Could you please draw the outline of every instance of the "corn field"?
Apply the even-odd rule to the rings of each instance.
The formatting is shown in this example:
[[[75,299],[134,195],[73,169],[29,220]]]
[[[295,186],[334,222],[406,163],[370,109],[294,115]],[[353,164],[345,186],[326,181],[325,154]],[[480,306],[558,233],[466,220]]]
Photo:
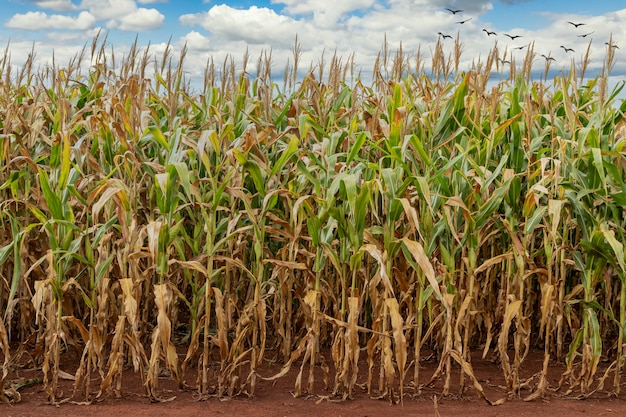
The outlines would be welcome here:
[[[433,51],[431,61],[382,48],[368,85],[355,75],[355,62],[335,56],[298,78],[300,51],[297,42],[281,83],[273,77],[270,53],[259,57],[257,76],[249,76],[247,53],[239,71],[231,58],[221,66],[208,62],[202,88],[195,92],[184,78],[185,48],[175,60],[171,48],[159,59],[135,46],[118,62],[98,38],[66,66],[52,65],[35,71],[33,57],[16,72],[6,50],[0,63],[0,396],[3,402],[20,401],[12,380],[16,366],[27,358],[41,370],[43,387],[53,404],[70,397],[86,402],[124,393],[123,370],[130,368],[141,376],[148,399],[160,401],[159,378],[165,373],[183,389],[194,389],[200,398],[252,395],[259,380],[276,380],[295,368],[294,394],[349,399],[361,383],[371,395],[399,402],[436,380],[443,381],[442,395],[467,391],[487,399],[472,366],[472,353],[497,362],[506,382],[506,395],[538,400],[551,391],[585,397],[602,390],[619,395],[625,358],[626,325],[625,104],[617,99],[623,85],[607,87],[615,50],[609,46],[601,76],[587,80],[588,57],[553,79],[531,77],[536,58],[531,46],[522,63],[502,64],[498,47],[467,71],[459,71],[462,44],[447,57],[440,42]],[[72,351],[81,359],[70,376],[75,380],[73,393],[60,394],[61,356]],[[530,349],[543,350],[543,366],[530,381],[520,375]],[[419,372],[426,352],[433,352],[439,365],[433,375]],[[565,367],[558,386],[548,383],[548,368],[558,362]],[[264,366],[266,361],[278,362],[283,370],[269,374]],[[327,390],[316,389],[321,373]]]

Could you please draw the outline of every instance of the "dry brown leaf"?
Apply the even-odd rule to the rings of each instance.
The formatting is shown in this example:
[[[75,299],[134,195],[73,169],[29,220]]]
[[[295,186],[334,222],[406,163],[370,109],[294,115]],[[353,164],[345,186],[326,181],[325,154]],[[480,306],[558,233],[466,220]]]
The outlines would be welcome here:
[[[173,293],[167,284],[156,284],[152,287],[155,298],[155,304],[157,308],[157,325],[153,331],[152,338],[151,353],[147,378],[148,383],[147,388],[152,399],[161,401],[161,397],[157,394],[160,356],[164,355],[166,367],[181,387],[183,385],[179,370],[178,356],[175,347],[171,341],[171,322],[168,316],[169,308],[173,298]]]
[[[403,390],[406,367],[407,355],[408,355],[407,351],[406,338],[403,329],[403,319],[400,312],[398,301],[394,298],[389,298],[385,300],[389,313],[391,321],[394,341],[394,348],[396,363],[398,367],[400,380],[400,401],[403,402]]]
[[[394,296],[394,291],[387,273],[386,266],[386,252],[381,251],[376,245],[372,244],[365,244],[358,250],[368,252],[378,263],[378,271],[375,278],[371,282],[372,287],[376,287],[378,281],[382,281],[384,287],[387,292],[390,296]]]
[[[148,236],[148,246],[151,256],[153,264],[156,264],[157,262],[159,250],[159,236],[161,231],[162,225],[162,221],[151,221],[147,224],[146,228]]]
[[[509,252],[491,258],[485,261],[478,267],[473,271],[474,275],[477,275],[492,266],[513,258],[513,254]]]
[[[111,352],[108,361],[108,371],[105,377],[101,383],[100,390],[96,397],[99,398],[104,394],[113,390],[117,398],[121,398],[121,392],[120,387],[123,368],[123,362],[124,358],[123,351],[124,329],[126,318],[124,315],[120,315],[116,326],[111,345]]]
[[[419,226],[420,223],[418,217],[417,211],[415,208],[407,198],[400,198],[399,200],[403,206],[406,215],[410,222],[412,230],[416,231],[419,237],[422,238]]]
[[[265,264],[269,263],[277,266],[282,267],[289,269],[296,270],[309,270],[308,266],[304,263],[298,262],[286,261],[275,259],[264,259],[263,262]]]
[[[11,358],[9,347],[8,336],[4,325],[4,321],[0,317],[0,346],[4,359],[1,369],[2,371],[0,377],[0,401],[7,403],[15,403],[20,401],[21,397],[18,392],[9,388],[5,389],[4,386],[7,381],[9,373],[9,365]]]
[[[426,276],[438,299],[442,300],[442,296],[436,276],[435,271],[422,246],[419,242],[406,238],[402,238],[401,240],[409,250],[413,256],[416,262],[420,267]]]

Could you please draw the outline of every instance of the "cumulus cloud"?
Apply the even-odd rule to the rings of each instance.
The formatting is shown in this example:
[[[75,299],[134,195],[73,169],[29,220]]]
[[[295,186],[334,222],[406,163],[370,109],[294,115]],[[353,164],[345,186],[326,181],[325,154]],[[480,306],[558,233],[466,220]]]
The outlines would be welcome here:
[[[97,26],[83,31],[48,31],[45,35],[46,41],[53,43],[55,47],[62,47],[84,45],[86,39],[89,40],[93,39],[99,35],[101,35],[104,29],[101,27]]]
[[[17,14],[10,18],[4,26],[14,29],[35,30],[64,29],[75,29],[84,30],[90,28],[95,24],[96,20],[94,16],[88,12],[84,11],[75,17],[63,15],[49,15],[43,12],[28,12],[24,14]]]
[[[535,0],[499,0],[500,3],[508,5],[513,5],[517,4],[531,2]]]
[[[152,30],[161,27],[166,17],[156,9],[138,8],[135,0],[82,0],[80,7],[86,9],[99,20],[105,20],[107,28],[112,29],[117,29],[125,31],[137,31]],[[150,3],[163,2],[160,0],[140,0],[140,3],[148,4]]]
[[[77,10],[77,5],[73,4],[71,0],[34,0],[34,3],[39,7],[45,9],[49,9],[54,11],[63,12]]]
[[[120,21],[119,29],[126,31],[140,31],[156,29],[162,26],[165,19],[165,16],[155,9],[138,8],[135,12],[121,18]]]
[[[445,10],[445,7],[458,9],[462,9],[464,14],[471,13],[483,13],[493,7],[493,0],[474,0],[452,1],[452,2],[437,0],[428,0],[424,2],[430,7],[434,9]],[[510,2],[521,2],[518,0],[498,0],[498,1],[513,4]],[[531,1],[535,1],[533,0],[521,0],[522,2]]]
[[[86,9],[99,20],[116,19],[132,14],[137,10],[137,6],[134,0],[83,0],[80,5],[80,9]]]
[[[204,13],[182,15],[179,20],[182,25],[199,25],[213,34],[229,40],[241,40],[253,44],[271,43],[272,45],[281,46],[291,45],[297,33],[303,29],[302,23],[284,15],[280,15],[271,9],[253,6],[248,9],[236,9],[226,5],[219,5],[211,8],[208,12]]]
[[[190,50],[199,51],[210,51],[213,46],[209,38],[203,35],[196,31],[191,31],[185,35],[180,38],[181,43],[187,45]]]
[[[292,15],[313,14],[313,20],[321,24],[334,24],[342,17],[349,13],[366,10],[375,5],[376,0],[344,0],[340,1],[334,0],[275,0],[272,2],[285,5],[284,11]]]

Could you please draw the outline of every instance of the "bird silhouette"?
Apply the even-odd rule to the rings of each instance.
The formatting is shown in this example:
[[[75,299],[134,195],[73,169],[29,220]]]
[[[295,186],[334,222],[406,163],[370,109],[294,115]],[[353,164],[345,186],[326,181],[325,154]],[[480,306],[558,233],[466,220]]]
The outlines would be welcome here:
[[[463,10],[459,9],[455,9],[445,8],[445,10],[446,10],[453,14],[454,15],[458,13],[463,12]]]
[[[504,64],[510,64],[510,61],[508,60],[499,58],[499,61]]]
[[[605,42],[605,45],[610,46],[612,48],[614,48],[619,49],[619,47],[615,44],[610,43],[612,44],[608,43],[610,42]]]
[[[545,54],[541,54],[542,57],[546,59],[546,61],[555,61],[557,60],[553,57],[544,55]]]
[[[522,50],[528,46],[529,45],[522,45],[524,46],[516,47],[513,49]]]
[[[495,35],[497,36],[496,32],[492,31],[488,31],[488,30],[483,28],[482,31],[483,31],[488,35],[486,36]]]
[[[576,28],[580,27],[578,26],[587,25],[584,23],[574,23],[570,21],[566,22],[572,25]]]
[[[585,38],[590,35],[594,33],[594,31],[584,34],[578,35],[578,37]]]
[[[512,40],[516,40],[514,39],[522,37],[521,35],[513,35],[507,34],[505,33],[504,35],[512,39]]]
[[[455,23],[459,24],[463,24],[473,19],[471,17],[462,21],[458,21]]]
[[[568,48],[562,45],[559,47],[563,48],[566,53],[570,52],[574,52],[575,51],[571,48]]]
[[[441,33],[443,32],[438,32],[438,35],[442,36],[444,39],[448,38],[452,39],[452,36]]]

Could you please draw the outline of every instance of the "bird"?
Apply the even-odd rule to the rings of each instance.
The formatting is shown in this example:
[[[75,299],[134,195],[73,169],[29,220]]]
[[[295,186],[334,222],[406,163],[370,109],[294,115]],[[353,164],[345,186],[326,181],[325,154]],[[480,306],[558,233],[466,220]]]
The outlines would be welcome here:
[[[541,54],[542,57],[546,59],[546,61],[555,61],[557,60],[553,57],[544,55],[545,54]]]
[[[472,20],[471,16],[470,18],[460,21],[455,22],[458,24],[463,24],[471,20]]]
[[[504,35],[512,39],[512,40],[516,40],[514,39],[522,37],[521,35],[513,35],[507,34],[505,33]]]
[[[578,37],[585,38],[590,35],[594,33],[594,31],[584,34],[578,35]]]
[[[482,31],[483,31],[488,35],[486,36],[495,35],[497,36],[497,35],[495,31],[488,31],[488,30],[483,28]]]
[[[458,13],[460,13],[464,11],[460,9],[455,9],[445,8],[445,10],[446,10],[453,14],[454,15]]]
[[[615,44],[607,42],[605,42],[605,45],[610,46],[612,48],[620,49],[619,48],[616,44]]]
[[[529,45],[522,45],[524,46],[516,47],[513,49],[522,50],[528,46]]]
[[[570,21],[566,22],[572,25],[576,28],[580,27],[578,26],[587,25],[584,23],[574,23]]]
[[[566,53],[570,52],[574,52],[575,51],[571,48],[568,48],[562,45],[559,47],[563,48]]]
[[[508,60],[499,58],[499,61],[504,64],[510,64],[510,61]]]
[[[443,34],[442,32],[438,32],[438,35],[442,36],[444,39],[448,38],[452,39],[452,36],[450,35]]]

